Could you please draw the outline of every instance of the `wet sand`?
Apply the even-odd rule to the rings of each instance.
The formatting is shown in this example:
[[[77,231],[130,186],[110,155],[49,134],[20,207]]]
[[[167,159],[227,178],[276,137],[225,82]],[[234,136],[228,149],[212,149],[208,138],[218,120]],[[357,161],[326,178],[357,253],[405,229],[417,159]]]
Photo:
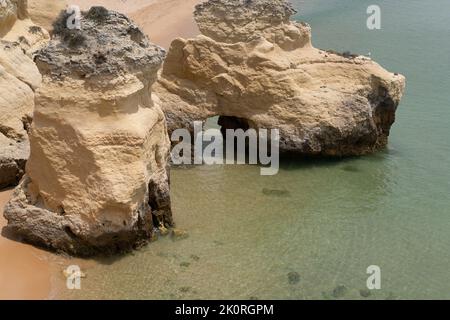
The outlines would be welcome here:
[[[0,299],[48,299],[51,288],[51,278],[50,267],[47,259],[50,254],[48,253],[17,241],[10,240],[8,234],[2,229],[6,225],[6,221],[3,216],[3,208],[13,191],[9,190],[0,192],[0,230],[2,230],[0,238]]]
[[[3,210],[12,193],[12,190],[2,191],[0,193],[0,300],[30,300],[59,299],[67,289],[64,271],[69,265],[77,265],[86,274],[91,267],[95,266],[95,260],[82,259],[58,255],[32,246],[21,242],[20,239],[9,233],[4,228],[7,222],[3,215]]]

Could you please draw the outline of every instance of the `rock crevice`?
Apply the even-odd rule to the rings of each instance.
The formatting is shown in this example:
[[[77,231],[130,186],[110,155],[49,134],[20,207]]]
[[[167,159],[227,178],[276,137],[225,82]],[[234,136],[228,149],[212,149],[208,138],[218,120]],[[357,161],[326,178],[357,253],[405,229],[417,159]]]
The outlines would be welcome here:
[[[34,105],[34,96],[36,89],[41,85],[42,77],[32,59],[33,51],[43,46],[49,39],[47,31],[34,24],[30,19],[27,7],[27,1],[21,0],[4,0],[0,9],[0,188],[16,185],[24,173],[26,161],[29,155],[29,143],[27,133]]]

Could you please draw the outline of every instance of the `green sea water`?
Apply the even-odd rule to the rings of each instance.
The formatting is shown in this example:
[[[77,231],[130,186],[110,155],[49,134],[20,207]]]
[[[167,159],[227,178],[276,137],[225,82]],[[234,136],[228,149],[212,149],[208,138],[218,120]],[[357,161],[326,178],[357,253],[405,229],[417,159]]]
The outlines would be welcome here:
[[[202,166],[172,169],[172,194],[174,213],[178,227],[189,232],[189,238],[178,241],[164,238],[135,253],[124,257],[87,263],[84,270],[87,274],[79,291],[58,290],[55,296],[70,298],[203,299],[450,299],[450,14],[450,0],[397,0],[393,1],[357,0],[306,0],[293,2],[300,12],[295,18],[311,23],[315,47],[367,54],[391,71],[404,74],[408,81],[406,94],[399,108],[388,149],[375,155],[339,161],[314,161],[284,160],[279,175],[268,177],[260,176],[258,166]],[[381,267],[381,289],[372,291],[368,298],[362,296],[360,291],[366,289],[367,269],[371,264]],[[367,6],[378,3],[382,14],[382,29],[371,31],[366,28]]]

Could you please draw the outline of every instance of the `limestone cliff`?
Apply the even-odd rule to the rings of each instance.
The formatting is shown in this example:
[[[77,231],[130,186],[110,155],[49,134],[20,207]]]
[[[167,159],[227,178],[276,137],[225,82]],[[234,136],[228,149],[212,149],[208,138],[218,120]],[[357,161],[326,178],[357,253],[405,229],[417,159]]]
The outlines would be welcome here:
[[[28,127],[34,105],[34,92],[39,86],[41,82],[41,76],[32,59],[32,52],[43,45],[48,41],[48,33],[40,27],[35,25],[29,18],[25,0],[5,0],[0,7],[0,188],[17,184],[24,173],[24,166],[29,154],[29,143],[26,131]]]
[[[386,146],[391,126],[395,119],[395,113],[405,88],[405,78],[401,75],[388,72],[369,58],[347,54],[341,55],[316,49],[311,44],[311,31],[309,25],[289,20],[295,11],[285,0],[210,0],[197,6],[194,15],[202,35],[187,40],[179,38],[172,42],[160,79],[155,89],[163,102],[163,108],[168,121],[169,131],[183,127],[190,128],[193,120],[204,120],[213,116],[221,116],[220,123],[232,127],[245,122],[245,127],[273,129],[279,129],[281,136],[280,151],[300,153],[304,155],[343,156],[368,154]]]
[[[94,7],[82,15],[82,30],[70,30],[65,27],[65,15],[56,23],[52,40],[47,46],[38,52],[35,59],[43,78],[43,83],[37,92],[33,123],[30,134],[31,155],[26,168],[26,176],[16,190],[12,199],[5,208],[5,216],[12,231],[23,236],[29,242],[78,255],[89,255],[127,250],[147,242],[150,238],[154,227],[172,225],[169,189],[168,160],[170,145],[164,115],[160,107],[158,98],[151,95],[151,87],[165,56],[164,50],[149,43],[147,37],[124,15],[98,7]]]
[[[53,23],[59,15],[61,11],[65,9],[68,3],[70,4],[71,1],[61,0],[28,0],[28,12],[31,19],[34,23],[45,29],[49,31],[53,29]]]

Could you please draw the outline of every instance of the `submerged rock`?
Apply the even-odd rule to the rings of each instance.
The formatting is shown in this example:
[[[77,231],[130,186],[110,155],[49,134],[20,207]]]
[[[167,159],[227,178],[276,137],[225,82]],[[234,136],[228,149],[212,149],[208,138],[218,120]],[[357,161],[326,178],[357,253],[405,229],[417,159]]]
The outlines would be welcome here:
[[[368,154],[386,146],[391,127],[395,119],[395,113],[405,88],[405,78],[401,75],[388,72],[369,58],[347,54],[326,53],[313,47],[311,43],[311,30],[308,24],[289,21],[295,10],[284,0],[210,0],[197,6],[194,15],[202,35],[187,40],[179,38],[172,42],[161,76],[155,88],[163,102],[163,108],[168,121],[169,133],[178,128],[192,128],[192,121],[203,121],[216,115],[222,118],[240,119],[242,128],[280,129],[280,151],[299,153],[304,155],[343,156]]]
[[[26,176],[16,189],[4,212],[9,228],[29,242],[49,248],[83,256],[112,253],[129,250],[147,243],[151,238],[152,230],[160,225],[171,226],[172,220],[169,191],[168,160],[170,146],[165,119],[157,98],[153,96],[150,89],[165,55],[164,50],[150,43],[138,28],[126,16],[95,6],[88,12],[83,13],[81,30],[70,30],[65,28],[63,14],[55,25],[54,36],[48,45],[37,53],[35,60],[43,77],[42,85],[37,92],[33,123],[30,134],[31,154],[26,170]],[[83,39],[74,44],[73,39]]]
[[[346,286],[342,285],[339,285],[333,290],[332,295],[335,298],[341,298],[345,296],[348,290]]]
[[[368,289],[361,289],[359,292],[361,297],[366,298],[367,298],[371,296],[371,291]]]
[[[190,258],[195,261],[199,261],[200,259],[200,257],[196,255],[190,255]]]
[[[273,189],[263,188],[262,193],[267,196],[282,197],[288,197],[290,196],[290,192],[287,190],[277,189]]]
[[[179,292],[186,293],[190,292],[192,288],[190,287],[181,287],[179,290],[181,291]]]
[[[290,285],[294,285],[299,283],[300,281],[300,274],[297,272],[289,272],[288,275],[288,281]]]

